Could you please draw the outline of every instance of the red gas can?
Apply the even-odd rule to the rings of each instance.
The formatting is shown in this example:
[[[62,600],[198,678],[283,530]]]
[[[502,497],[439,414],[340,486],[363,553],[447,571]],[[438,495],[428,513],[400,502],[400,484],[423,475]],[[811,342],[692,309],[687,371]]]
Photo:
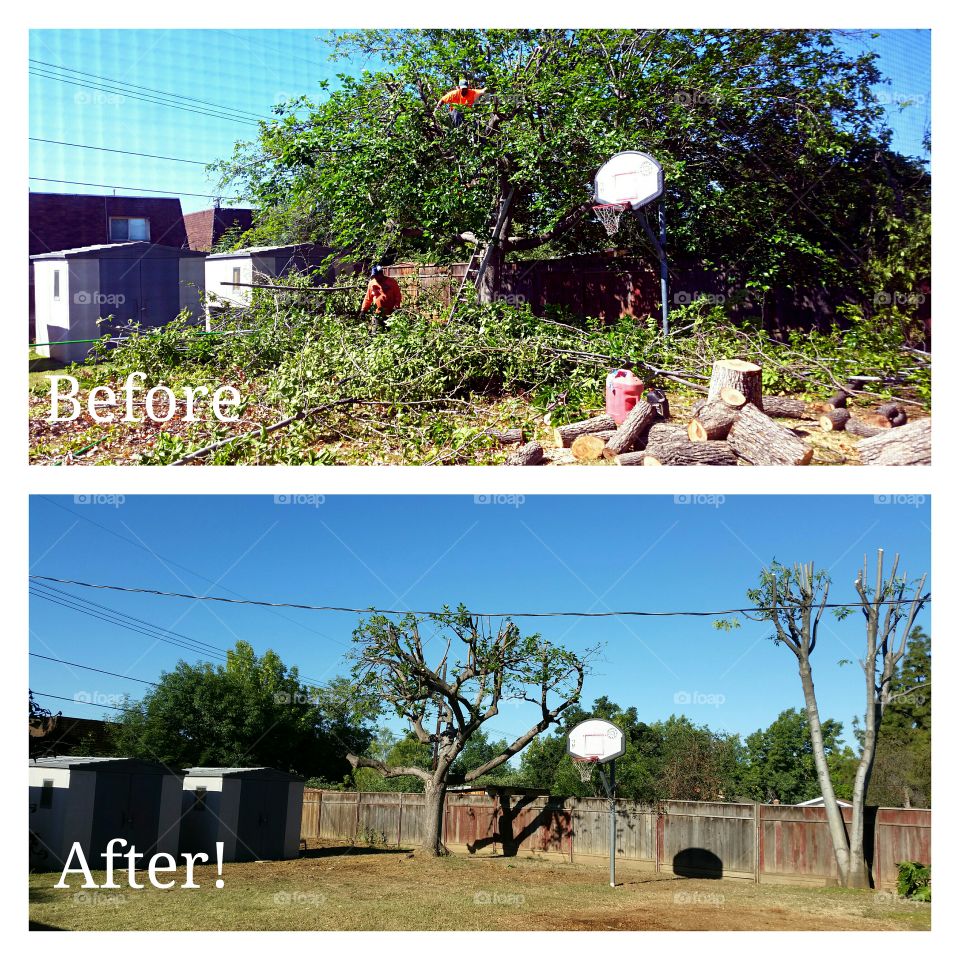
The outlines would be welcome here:
[[[644,384],[629,370],[619,369],[610,372],[606,379],[606,412],[619,426],[627,417],[639,399],[643,396]]]

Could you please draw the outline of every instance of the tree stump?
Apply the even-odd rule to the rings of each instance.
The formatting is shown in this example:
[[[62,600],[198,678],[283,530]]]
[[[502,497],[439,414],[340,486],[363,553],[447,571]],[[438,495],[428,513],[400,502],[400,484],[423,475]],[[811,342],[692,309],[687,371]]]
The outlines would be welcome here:
[[[540,465],[544,459],[542,446],[537,441],[531,441],[505,460],[505,465]]]
[[[813,451],[791,431],[777,423],[752,404],[748,404],[740,412],[727,438],[730,445],[741,458],[754,465],[807,465],[811,459]]]
[[[818,423],[821,430],[825,432],[838,431],[844,431],[848,423],[851,419],[851,415],[847,409],[842,407],[834,408],[820,416]]]
[[[816,414],[807,403],[800,399],[776,396],[763,397],[762,411],[767,415],[774,418],[815,419]]]
[[[616,424],[610,416],[603,414],[586,420],[560,426],[554,430],[554,445],[558,447],[570,447],[575,439],[581,435],[597,433],[603,431],[616,430]]]
[[[616,455],[634,450],[645,444],[647,432],[657,419],[657,411],[642,399],[638,399],[637,404],[619,427],[606,443],[603,453],[604,459],[614,459]]]
[[[714,362],[708,392],[708,401],[722,399],[733,406],[737,406],[737,395],[743,398],[743,403],[751,403],[762,410],[762,368],[750,362],[737,359],[722,359]],[[725,395],[725,391],[732,391]]]
[[[591,462],[601,459],[606,442],[612,437],[615,431],[611,430],[593,434],[584,434],[574,439],[570,448],[575,459],[581,462]]]
[[[730,406],[721,399],[703,404],[687,427],[687,436],[690,441],[697,442],[724,440],[727,436],[740,410]]]
[[[929,465],[931,461],[931,420],[927,418],[907,425],[880,432],[874,437],[863,440],[856,446],[862,463],[868,465]]]

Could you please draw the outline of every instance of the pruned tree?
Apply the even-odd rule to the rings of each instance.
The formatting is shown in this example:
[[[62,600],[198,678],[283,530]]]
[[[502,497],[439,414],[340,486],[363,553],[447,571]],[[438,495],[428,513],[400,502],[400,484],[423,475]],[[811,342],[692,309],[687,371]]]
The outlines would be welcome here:
[[[386,777],[415,776],[423,782],[425,797],[423,852],[436,856],[446,852],[441,836],[446,789],[451,782],[473,782],[511,759],[579,700],[585,673],[585,659],[535,634],[523,637],[515,623],[505,619],[495,625],[490,618],[474,617],[464,607],[423,618],[408,615],[396,620],[378,614],[361,623],[354,633],[353,674],[359,692],[377,696],[385,709],[408,723],[418,742],[432,747],[433,759],[430,769],[414,765],[391,765],[380,759],[346,754],[353,768],[372,768]],[[528,730],[478,765],[457,775],[453,768],[473,734],[496,715],[505,701],[526,701],[538,707],[539,718]],[[444,647],[431,659],[427,644],[436,646],[438,639]],[[421,625],[429,624],[430,635],[425,642]]]
[[[864,852],[865,803],[877,747],[879,726],[890,699],[891,688],[918,615],[927,598],[924,592],[926,574],[913,586],[899,572],[899,554],[895,558],[889,575],[884,575],[883,550],[879,548],[874,583],[868,586],[868,565],[866,557],[854,584],[865,621],[865,651],[859,663],[864,675],[866,698],[862,741],[853,784],[851,822],[848,831],[836,799],[815,690],[811,658],[816,648],[822,616],[827,608],[830,581],[826,571],[816,570],[813,563],[788,567],[775,561],[761,572],[760,586],[747,592],[758,611],[749,617],[773,624],[775,643],[784,645],[796,658],[804,699],[817,776],[823,799],[841,884],[852,887],[869,887],[870,879]],[[851,612],[849,608],[835,608],[835,614],[842,619]]]

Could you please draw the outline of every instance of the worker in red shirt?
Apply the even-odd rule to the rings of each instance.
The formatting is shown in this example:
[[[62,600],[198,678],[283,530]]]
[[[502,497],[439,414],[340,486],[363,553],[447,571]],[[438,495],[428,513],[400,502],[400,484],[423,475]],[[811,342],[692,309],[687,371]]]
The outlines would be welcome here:
[[[486,93],[486,88],[471,88],[465,78],[461,78],[458,87],[451,90],[442,96],[438,101],[433,111],[435,111],[445,104],[449,107],[453,127],[458,127],[464,122],[464,114],[458,107],[472,106],[480,96]]]
[[[381,326],[381,322],[400,306],[402,300],[400,286],[396,280],[386,275],[380,265],[376,265],[372,268],[371,276],[361,308],[361,315],[373,307],[370,329],[374,333],[378,332]]]

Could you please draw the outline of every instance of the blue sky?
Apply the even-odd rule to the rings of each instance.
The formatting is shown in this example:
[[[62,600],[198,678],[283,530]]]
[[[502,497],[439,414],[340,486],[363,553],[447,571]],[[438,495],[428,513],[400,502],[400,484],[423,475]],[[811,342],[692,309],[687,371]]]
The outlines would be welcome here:
[[[930,499],[838,496],[731,496],[676,503],[673,497],[530,496],[507,502],[477,502],[470,496],[298,498],[195,496],[130,496],[95,504],[82,498],[33,496],[31,500],[30,573],[179,592],[347,606],[429,609],[462,601],[474,610],[711,610],[748,605],[745,595],[763,563],[813,560],[831,573],[836,602],[854,598],[853,581],[865,552],[873,565],[878,547],[902,554],[902,569],[913,578],[930,570]],[[601,643],[605,647],[584,687],[584,705],[603,694],[623,705],[635,705],[646,722],[681,712],[710,727],[745,734],[770,723],[783,709],[802,705],[795,663],[787,650],[772,645],[763,626],[749,622],[732,633],[716,631],[710,618],[517,619],[520,627],[581,652]],[[357,615],[283,611],[61,587],[83,597],[223,650],[243,638],[261,653],[269,647],[318,682],[341,674]],[[192,653],[31,597],[30,651],[144,680],[155,680],[181,658],[200,659]],[[826,619],[814,663],[822,713],[842,721],[848,734],[852,715],[862,711],[862,683],[856,668],[838,661],[857,658],[863,642],[863,619],[857,614],[840,623]],[[39,698],[46,706],[72,716],[109,716],[114,712],[97,706],[127,692],[139,697],[147,686],[30,657],[30,684],[34,690],[87,700],[82,704]],[[488,729],[497,736],[516,735],[530,724],[527,710],[507,705]],[[918,622],[930,629],[926,610]]]
[[[233,143],[256,134],[255,117],[269,118],[272,105],[293,95],[316,94],[318,80],[335,80],[335,72],[357,72],[371,64],[329,62],[326,46],[317,39],[330,34],[320,30],[33,30],[30,41],[30,137],[176,158],[164,160],[30,141],[30,177],[140,189],[116,191],[123,194],[166,191],[180,196],[185,212],[212,205],[209,197],[186,194],[209,194],[216,186],[200,164],[231,156]],[[906,154],[925,156],[921,141],[930,121],[930,33],[925,30],[848,31],[837,39],[851,53],[874,49],[880,56],[880,68],[892,82],[880,89],[895,136],[894,146]],[[149,103],[126,95],[90,75],[137,85],[144,96],[156,98],[154,91],[176,94],[179,102],[205,114]],[[109,194],[109,189],[30,180],[33,191]]]

